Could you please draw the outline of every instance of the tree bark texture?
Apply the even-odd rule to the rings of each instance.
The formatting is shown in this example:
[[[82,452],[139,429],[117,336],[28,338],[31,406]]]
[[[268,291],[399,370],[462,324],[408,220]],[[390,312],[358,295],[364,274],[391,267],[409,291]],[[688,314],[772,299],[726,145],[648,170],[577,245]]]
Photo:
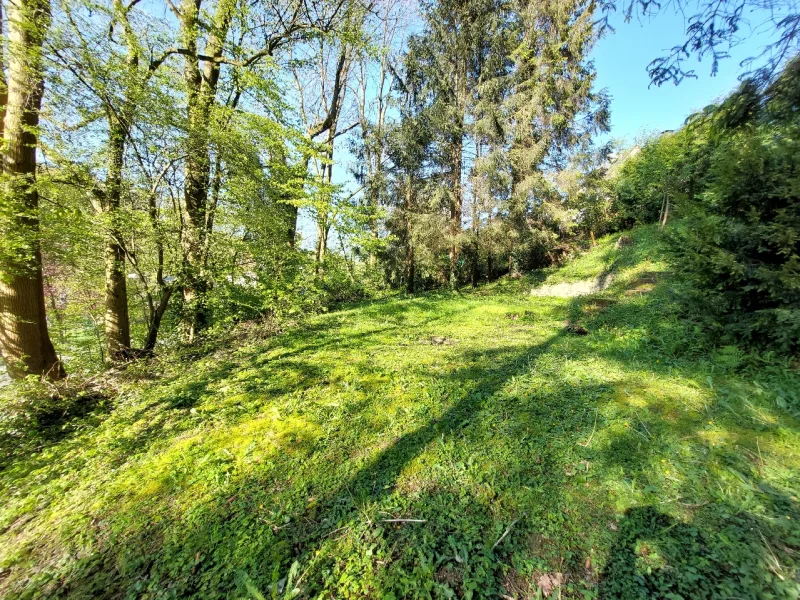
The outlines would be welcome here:
[[[6,241],[13,238],[19,244],[0,263],[0,347],[10,375],[16,378],[30,374],[41,375],[54,379],[63,377],[65,372],[51,342],[47,326],[39,233],[38,196],[36,185],[36,160],[37,130],[44,84],[41,57],[42,44],[50,17],[48,0],[21,0],[8,5],[8,43],[10,51],[7,86],[3,81],[4,100],[3,137],[3,229],[0,233]]]

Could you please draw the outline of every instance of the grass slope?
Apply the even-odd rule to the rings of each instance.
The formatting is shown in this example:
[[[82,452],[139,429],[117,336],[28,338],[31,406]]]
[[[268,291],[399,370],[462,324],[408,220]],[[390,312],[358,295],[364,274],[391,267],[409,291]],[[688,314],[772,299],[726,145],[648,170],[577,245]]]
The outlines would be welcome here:
[[[459,294],[436,294],[364,304],[310,319],[280,336],[259,340],[252,337],[200,357],[180,356],[132,367],[119,382],[120,396],[69,423],[69,429],[33,452],[23,436],[0,470],[0,590],[6,597],[135,598],[214,597],[389,598],[422,597],[597,598],[797,598],[800,534],[797,493],[800,476],[800,376],[779,363],[746,359],[734,348],[710,349],[688,315],[680,315],[675,299],[678,284],[668,275],[655,228],[633,231],[634,246],[617,251],[611,237],[564,268]],[[528,292],[533,281],[556,282],[595,276],[614,271],[613,287],[593,298],[531,298]],[[575,336],[563,326],[568,318],[588,328],[589,335]],[[431,336],[447,337],[452,343],[431,344]]]

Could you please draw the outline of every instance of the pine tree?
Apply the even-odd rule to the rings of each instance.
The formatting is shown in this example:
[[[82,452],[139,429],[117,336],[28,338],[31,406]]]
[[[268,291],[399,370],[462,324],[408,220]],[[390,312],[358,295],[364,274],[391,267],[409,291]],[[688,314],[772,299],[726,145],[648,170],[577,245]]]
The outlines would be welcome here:
[[[447,0],[425,6],[425,29],[422,34],[411,38],[406,59],[406,69],[409,73],[408,84],[415,88],[429,124],[435,133],[431,156],[437,168],[440,185],[446,190],[447,239],[449,244],[447,278],[451,286],[457,285],[457,267],[459,260],[464,198],[463,176],[466,146],[471,124],[474,104],[474,91],[481,80],[482,70],[487,63],[487,49],[496,47],[493,38],[502,34],[502,21],[496,17],[503,14],[503,7],[492,0],[472,0],[468,2]]]
[[[582,0],[548,0],[544,2],[521,0],[515,7],[516,46],[512,54],[515,64],[504,109],[511,186],[506,213],[510,239],[519,248],[542,239],[542,228],[547,216],[541,212],[552,206],[547,200],[553,196],[552,187],[545,176],[545,171],[560,169],[572,151],[590,143],[593,135],[608,128],[608,102],[604,94],[591,91],[596,74],[588,57],[598,37],[593,2]],[[526,253],[512,247],[508,251],[525,259]]]

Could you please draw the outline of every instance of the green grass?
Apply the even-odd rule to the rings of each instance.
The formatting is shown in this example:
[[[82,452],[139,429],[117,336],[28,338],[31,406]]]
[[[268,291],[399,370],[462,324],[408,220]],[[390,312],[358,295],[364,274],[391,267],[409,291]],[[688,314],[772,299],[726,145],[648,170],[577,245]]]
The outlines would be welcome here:
[[[552,598],[798,598],[800,512],[796,496],[800,481],[800,375],[776,359],[747,356],[735,348],[712,348],[678,302],[680,286],[669,274],[655,228],[634,231],[635,246],[617,251],[609,237],[562,269],[459,294],[446,293],[368,303],[310,319],[273,338],[241,337],[202,356],[174,355],[133,367],[113,381],[120,393],[46,435],[19,430],[0,470],[0,592],[7,597],[270,598],[543,597],[553,581]],[[575,299],[530,297],[530,284],[593,277],[613,269],[616,282],[600,296]],[[571,335],[563,323],[577,320],[590,331],[586,336]],[[447,337],[453,343],[433,345],[431,336]]]

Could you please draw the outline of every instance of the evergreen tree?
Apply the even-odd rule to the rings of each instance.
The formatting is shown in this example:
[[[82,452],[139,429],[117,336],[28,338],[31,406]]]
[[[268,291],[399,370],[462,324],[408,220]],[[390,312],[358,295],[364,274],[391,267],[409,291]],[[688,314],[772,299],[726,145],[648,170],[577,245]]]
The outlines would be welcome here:
[[[523,0],[515,6],[516,45],[512,54],[515,65],[505,106],[505,127],[511,178],[511,186],[506,213],[511,243],[518,248],[510,247],[509,252],[524,261],[530,256],[531,246],[540,242],[544,233],[543,226],[560,207],[551,202],[553,189],[544,172],[559,170],[575,149],[588,146],[594,134],[608,129],[608,101],[604,94],[591,91],[596,73],[588,57],[598,37],[595,21],[594,2],[581,0],[552,0],[537,2]]]
[[[406,59],[409,85],[414,87],[420,103],[427,114],[427,120],[435,134],[431,152],[445,201],[444,209],[447,217],[448,263],[446,278],[451,286],[456,286],[462,228],[464,196],[463,174],[466,148],[475,104],[474,91],[482,79],[482,70],[489,62],[487,55],[490,49],[503,51],[502,45],[494,44],[494,37],[503,35],[503,21],[496,16],[504,14],[504,7],[493,0],[472,0],[468,2],[446,1],[425,5],[424,17],[426,26],[423,33],[411,38]]]

